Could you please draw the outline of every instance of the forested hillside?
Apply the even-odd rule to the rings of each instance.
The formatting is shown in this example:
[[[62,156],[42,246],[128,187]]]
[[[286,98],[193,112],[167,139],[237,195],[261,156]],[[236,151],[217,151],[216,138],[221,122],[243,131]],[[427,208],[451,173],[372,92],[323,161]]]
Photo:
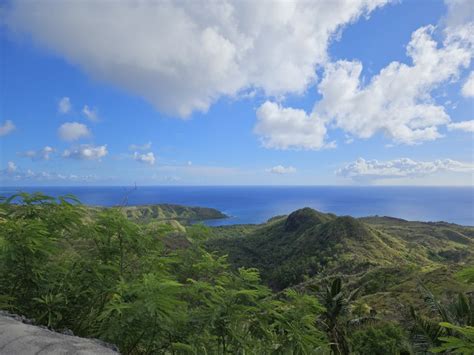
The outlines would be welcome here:
[[[474,264],[474,228],[444,223],[433,223],[411,222],[393,218],[381,218],[377,217],[356,219],[348,216],[340,217],[330,214],[324,214],[308,208],[304,208],[286,216],[273,219],[237,237],[228,231],[229,237],[211,239],[207,244],[209,249],[228,255],[230,262],[237,266],[256,267],[261,271],[263,279],[276,290],[296,285],[314,276],[321,278],[337,274],[351,276],[351,281],[369,271],[380,269],[390,270],[394,268],[418,273],[431,271],[447,265],[455,269],[461,265]],[[231,230],[232,226],[223,229]]]
[[[38,194],[21,194],[0,203],[0,308],[22,315],[58,331],[68,329],[82,337],[96,337],[117,345],[124,354],[402,354],[456,351],[472,355],[474,351],[474,251],[473,228],[442,223],[422,223],[377,217],[358,219],[337,216],[306,209],[272,219],[265,224],[211,228],[178,222],[194,220],[189,209],[175,207],[163,218],[164,207],[141,210],[137,215],[135,208],[91,209],[68,197],[56,199]],[[203,215],[217,215],[214,211],[205,210]]]
[[[216,209],[203,207],[192,207],[169,204],[156,204],[152,205],[126,206],[118,206],[128,219],[139,223],[143,223],[172,220],[179,221],[186,224],[207,220],[227,218],[226,215]],[[91,211],[100,210],[104,208],[95,207],[97,208],[90,208]]]

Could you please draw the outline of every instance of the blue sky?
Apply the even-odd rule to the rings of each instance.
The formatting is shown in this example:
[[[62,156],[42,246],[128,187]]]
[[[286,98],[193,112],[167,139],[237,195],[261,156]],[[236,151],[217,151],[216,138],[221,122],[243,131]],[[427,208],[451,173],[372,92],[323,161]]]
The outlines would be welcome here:
[[[468,0],[414,1],[360,0],[304,3],[254,2],[190,3],[143,2],[138,6],[127,2],[44,2],[42,7],[30,2],[7,1],[0,13],[1,70],[0,99],[0,184],[5,185],[114,185],[141,184],[224,185],[228,184],[319,185],[375,184],[394,185],[473,185],[474,78],[472,60],[474,53],[474,4]]]

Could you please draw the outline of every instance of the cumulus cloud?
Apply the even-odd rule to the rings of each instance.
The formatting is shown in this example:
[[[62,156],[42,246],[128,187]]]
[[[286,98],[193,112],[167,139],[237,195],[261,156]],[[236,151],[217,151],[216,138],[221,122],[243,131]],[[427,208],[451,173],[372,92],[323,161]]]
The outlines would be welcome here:
[[[53,148],[49,146],[45,146],[45,147],[39,150],[29,150],[18,154],[21,155],[19,156],[31,158],[33,160],[49,160],[51,156],[55,151],[54,148]]]
[[[97,110],[95,109],[90,108],[88,105],[85,105],[82,110],[82,112],[87,119],[91,121],[95,122],[99,120]]]
[[[64,97],[60,99],[58,103],[58,112],[61,114],[66,114],[70,112],[72,107],[71,102],[69,97]]]
[[[446,28],[449,28],[452,36],[455,36],[467,38],[466,36],[470,36],[471,38],[467,40],[473,41],[472,40],[472,32],[474,20],[474,3],[470,0],[444,0],[448,10],[444,20]]]
[[[439,49],[432,37],[434,26],[426,26],[415,31],[407,48],[407,53],[411,58],[414,65],[393,62],[383,69],[365,87],[361,82],[362,63],[357,62],[339,61],[328,66],[323,79],[318,88],[323,98],[316,106],[316,113],[334,121],[337,127],[354,136],[361,138],[368,138],[381,131],[395,142],[411,144],[437,139],[441,136],[437,127],[449,123],[450,119],[444,107],[435,103],[430,93],[442,83],[457,78],[461,69],[469,65],[472,53],[468,47],[463,47],[459,42],[447,43]]]
[[[5,24],[13,31],[29,33],[40,43],[59,53],[95,78],[117,85],[148,100],[160,111],[184,117],[195,111],[206,111],[211,104],[223,95],[233,96],[258,89],[267,95],[275,96],[304,92],[316,79],[315,68],[327,60],[327,47],[332,38],[336,37],[344,26],[386,4],[390,0],[292,1],[265,2],[259,1],[202,1],[196,2],[146,1],[138,2],[131,0],[105,2],[45,0],[40,3],[13,0],[5,11]]]
[[[281,165],[278,165],[266,170],[267,172],[275,174],[279,174],[279,175],[295,173],[296,171],[296,169],[294,167],[290,166],[286,167]]]
[[[448,130],[459,130],[467,132],[474,132],[474,120],[469,120],[467,121],[463,121],[449,124],[448,126]]]
[[[474,52],[474,37],[470,31],[474,26],[472,16],[453,15],[454,12],[462,14],[459,5],[453,4],[450,9],[443,32],[444,40],[439,44],[434,38],[435,27],[430,25],[415,30],[405,50],[412,63],[392,62],[375,75],[366,83],[362,76],[363,64],[357,61],[340,60],[325,65],[323,78],[318,85],[318,90],[322,97],[315,105],[310,115],[303,111],[266,102],[257,110],[257,123],[255,132],[261,136],[265,146],[269,148],[286,148],[319,149],[326,146],[325,139],[328,129],[341,128],[349,137],[369,138],[378,133],[382,133],[395,143],[414,144],[437,139],[442,136],[438,128],[450,124],[451,120],[443,105],[437,104],[432,95],[433,91],[443,85],[459,80],[461,72],[470,65]],[[456,0],[460,4],[465,4],[466,0]]]
[[[325,122],[313,115],[308,115],[304,110],[289,108],[283,108],[281,105],[267,101],[257,109],[257,123],[254,129],[254,133],[258,134],[261,138],[263,146],[267,148],[286,149],[320,149],[331,145],[325,143],[326,129]]]
[[[0,136],[5,136],[9,134],[13,131],[14,131],[16,127],[15,126],[11,120],[7,120],[3,123],[5,124],[0,125]]]
[[[149,142],[142,145],[132,144],[129,146],[129,150],[133,151],[142,150],[140,151],[145,151],[151,149],[152,144],[153,143]]]
[[[462,87],[462,88],[461,92],[464,97],[474,97],[474,71],[471,71],[470,74]]]
[[[87,126],[83,124],[76,122],[68,122],[61,125],[58,130],[58,134],[61,139],[67,141],[75,141],[80,139],[90,137],[91,133]]]
[[[449,159],[431,161],[415,161],[408,158],[397,159],[389,161],[367,160],[360,158],[355,161],[336,171],[336,175],[361,181],[367,181],[380,179],[401,178],[407,178],[421,177],[434,174],[438,172],[446,171],[455,172],[474,172],[474,164],[461,162]]]
[[[150,152],[142,154],[135,152],[133,156],[133,159],[141,163],[149,164],[150,165],[154,165],[156,160],[156,159],[153,152]]]
[[[108,154],[107,145],[97,146],[86,144],[74,148],[65,150],[62,155],[64,158],[68,158],[80,160],[99,160],[104,157]]]

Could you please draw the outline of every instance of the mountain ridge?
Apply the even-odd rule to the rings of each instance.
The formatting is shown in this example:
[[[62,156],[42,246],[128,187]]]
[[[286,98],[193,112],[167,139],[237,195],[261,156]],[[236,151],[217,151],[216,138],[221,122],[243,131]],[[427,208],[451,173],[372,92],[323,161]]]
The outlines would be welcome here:
[[[229,262],[236,267],[255,267],[261,270],[262,277],[273,289],[281,289],[298,284],[309,277],[342,273],[355,273],[363,270],[367,271],[375,267],[386,267],[397,265],[404,267],[421,267],[430,268],[451,263],[461,263],[474,258],[474,228],[444,223],[414,222],[388,217],[370,217],[356,218],[323,213],[307,207],[295,211],[285,217],[273,218],[241,236],[214,238],[207,243],[209,249],[228,256]]]

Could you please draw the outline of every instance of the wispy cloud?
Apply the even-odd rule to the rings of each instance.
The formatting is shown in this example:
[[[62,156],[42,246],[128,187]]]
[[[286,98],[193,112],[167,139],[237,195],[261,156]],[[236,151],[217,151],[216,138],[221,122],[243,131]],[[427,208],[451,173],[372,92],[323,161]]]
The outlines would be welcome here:
[[[281,165],[278,165],[271,168],[266,170],[266,171],[270,173],[282,175],[287,174],[295,173],[296,171],[296,169],[294,167],[290,166],[286,167]]]
[[[93,122],[97,122],[99,119],[97,109],[93,108],[91,108],[87,105],[85,105],[82,110],[83,115],[89,120]]]
[[[23,152],[18,153],[19,156],[24,157],[30,158],[33,160],[48,160],[52,157],[51,156],[55,151],[55,149],[49,146],[46,146],[41,149],[37,150],[30,150]]]
[[[474,120],[470,120],[468,121],[464,121],[452,123],[448,125],[448,130],[459,130],[467,132],[474,132]]]
[[[7,164],[6,173],[11,174],[15,173],[17,169],[17,167],[15,163],[11,161],[10,160]]]
[[[462,88],[461,92],[464,97],[474,97],[474,71],[471,71],[470,74],[462,87]]]
[[[148,142],[148,143],[142,145],[132,144],[129,146],[129,150],[133,151],[142,150],[140,151],[150,150],[152,146],[152,142]]]
[[[337,175],[359,181],[369,182],[373,180],[383,179],[404,178],[410,178],[421,177],[445,171],[452,172],[458,172],[465,173],[474,172],[474,164],[456,161],[451,159],[447,159],[431,161],[417,161],[407,158],[402,158],[388,161],[368,160],[360,158],[355,161],[336,171]]]
[[[72,108],[72,105],[69,97],[64,97],[60,99],[58,103],[58,107],[57,109],[60,114],[66,114],[70,112]]]
[[[2,181],[21,182],[31,181],[38,182],[46,181],[53,182],[65,181],[70,182],[87,182],[94,181],[98,178],[94,175],[84,175],[68,174],[64,174],[53,172],[41,171],[37,172],[30,169],[24,170],[20,169],[14,162],[9,161],[6,168],[0,170],[0,178]]]
[[[9,134],[14,131],[16,127],[15,126],[11,120],[7,120],[3,123],[5,124],[0,125],[0,136],[5,136]]]

